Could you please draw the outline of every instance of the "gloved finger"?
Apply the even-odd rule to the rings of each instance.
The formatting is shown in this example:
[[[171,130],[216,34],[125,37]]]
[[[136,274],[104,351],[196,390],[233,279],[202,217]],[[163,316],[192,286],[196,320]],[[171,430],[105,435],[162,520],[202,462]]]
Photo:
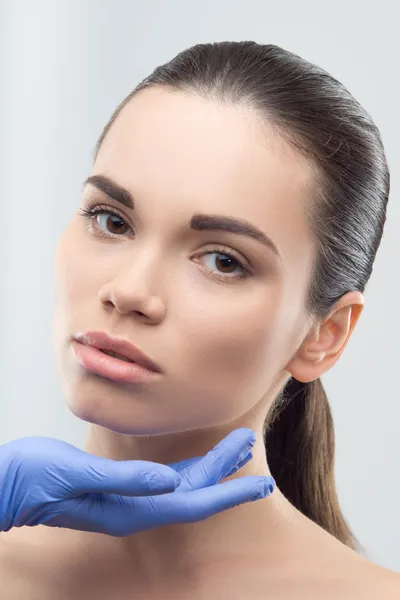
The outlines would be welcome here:
[[[197,462],[203,458],[203,455],[199,456],[193,457],[180,461],[179,462],[169,463],[168,466],[176,471],[181,474],[182,471],[187,467]]]
[[[225,475],[224,479],[231,476],[232,475],[238,471],[253,458],[253,454],[251,450],[250,449],[249,453],[230,470],[227,475]]]
[[[138,522],[143,530],[171,524],[178,524],[196,522],[206,519],[214,515],[244,503],[266,497],[272,494],[276,486],[275,480],[271,477],[255,476],[247,476],[225,482],[212,486],[188,492],[166,494],[162,496],[133,499],[132,519]]]
[[[68,472],[65,473],[65,478],[74,494],[97,493],[110,493],[131,496],[142,496],[162,494],[174,491],[181,482],[181,478],[179,474],[167,465],[148,461],[134,460],[115,461],[111,459],[88,454],[84,465],[82,459],[76,472],[71,464],[67,466]],[[61,476],[60,472],[56,476]]]
[[[230,433],[200,460],[188,466],[181,472],[182,480],[179,490],[184,492],[215,485],[238,470],[242,466],[252,457],[251,451],[256,439],[255,433],[251,429],[245,428],[238,428]]]
[[[199,521],[240,504],[268,496],[274,491],[276,485],[273,477],[247,476],[241,478],[191,492],[173,493],[155,496],[127,498],[111,494],[88,494],[77,501],[72,499],[48,506],[39,507],[34,518],[27,525],[41,524],[78,530],[101,533],[118,537],[122,537],[170,524],[186,523]]]
[[[169,466],[175,470],[181,475],[182,479],[182,483],[177,487],[176,491],[182,491],[182,488],[187,487],[185,481],[187,470],[200,460],[204,458],[203,456],[196,457],[184,460],[177,463],[170,463]],[[225,475],[224,479],[232,475],[238,471],[253,458],[253,454],[251,449],[248,454],[241,460],[237,464],[233,466],[229,472]]]
[[[21,464],[18,468],[20,481],[24,473],[34,485],[38,481],[45,485],[44,490],[48,490],[48,496],[55,500],[62,500],[85,493],[124,493],[128,495],[152,495],[174,491],[181,482],[181,478],[178,473],[166,465],[148,461],[118,461],[90,454],[67,442],[49,437],[30,436],[12,441],[2,447],[3,456],[7,453],[10,457],[10,461]]]

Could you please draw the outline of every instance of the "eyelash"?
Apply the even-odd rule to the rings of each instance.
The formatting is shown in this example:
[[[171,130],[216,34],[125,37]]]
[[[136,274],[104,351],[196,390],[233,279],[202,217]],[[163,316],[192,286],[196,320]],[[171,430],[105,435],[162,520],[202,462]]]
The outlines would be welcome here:
[[[205,267],[208,272],[220,279],[229,280],[245,279],[251,276],[249,269],[248,269],[230,248],[213,246],[210,251],[203,253],[203,255],[216,253],[223,256],[226,256],[234,260],[242,271],[241,275],[232,276],[220,274],[216,274],[216,272],[209,268]],[[88,222],[89,228],[91,225],[93,218],[99,215],[105,214],[113,216],[119,219],[128,225],[125,220],[120,214],[106,206],[97,204],[86,208],[81,208],[79,211],[79,215],[84,217]],[[119,237],[126,234],[107,234],[100,230],[98,233],[103,237],[107,238],[112,237]]]

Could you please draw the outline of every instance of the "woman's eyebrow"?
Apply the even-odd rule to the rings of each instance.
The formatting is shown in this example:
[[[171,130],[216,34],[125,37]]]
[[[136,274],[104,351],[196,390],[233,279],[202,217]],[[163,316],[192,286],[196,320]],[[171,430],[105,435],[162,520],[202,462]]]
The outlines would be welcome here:
[[[190,228],[197,230],[221,230],[250,237],[260,242],[274,252],[279,259],[283,259],[276,245],[270,237],[252,224],[244,220],[221,215],[212,215],[197,213],[192,216],[190,223]]]
[[[124,188],[117,184],[112,180],[110,178],[103,175],[93,175],[86,178],[83,184],[82,188],[89,184],[95,187],[104,193],[111,198],[123,204],[129,208],[134,210],[134,201],[131,193]]]
[[[193,230],[217,230],[229,232],[250,237],[260,242],[274,252],[277,257],[282,261],[282,256],[273,240],[265,233],[252,224],[244,220],[222,215],[215,215],[196,213],[191,217],[190,226]],[[88,184],[92,185],[111,198],[133,210],[135,205],[134,199],[131,193],[108,177],[103,175],[91,175],[83,182],[83,188]]]

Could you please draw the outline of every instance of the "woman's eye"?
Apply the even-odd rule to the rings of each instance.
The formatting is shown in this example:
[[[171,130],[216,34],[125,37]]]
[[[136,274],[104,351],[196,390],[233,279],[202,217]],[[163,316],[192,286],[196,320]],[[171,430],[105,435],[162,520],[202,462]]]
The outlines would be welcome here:
[[[95,220],[97,221],[97,225],[100,229],[106,233],[110,233],[114,235],[122,235],[126,234],[130,227],[122,218],[118,216],[111,213],[104,213],[95,215]]]
[[[100,236],[114,236],[125,235],[131,228],[123,218],[117,213],[98,206],[97,207],[80,209],[79,214],[87,220],[88,224],[88,228],[92,233],[94,228]]]
[[[203,254],[203,257],[210,257],[214,255],[218,256],[209,261],[212,264],[216,266],[214,268],[206,265],[207,270],[218,277],[228,279],[235,279],[248,277],[250,274],[249,270],[228,250],[221,251],[217,250],[213,250]]]

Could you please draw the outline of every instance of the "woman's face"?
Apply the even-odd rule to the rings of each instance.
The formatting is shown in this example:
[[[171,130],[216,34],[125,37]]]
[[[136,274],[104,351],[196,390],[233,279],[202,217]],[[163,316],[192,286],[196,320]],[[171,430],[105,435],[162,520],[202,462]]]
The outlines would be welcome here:
[[[84,186],[79,208],[88,210],[97,205],[111,212],[95,216],[76,214],[62,236],[56,255],[55,270],[56,291],[55,336],[57,359],[69,408],[77,417],[123,434],[167,433],[214,426],[240,419],[270,397],[302,340],[308,324],[305,302],[314,246],[302,209],[311,193],[313,174],[309,163],[247,111],[201,99],[193,95],[153,88],[137,94],[123,109],[104,140],[91,174],[98,178]],[[162,368],[163,373],[145,383],[121,383],[99,376],[79,365],[70,342],[78,332],[100,330],[133,342]],[[271,239],[277,250],[255,237],[232,231],[195,227],[201,215],[241,220]],[[134,200],[134,209],[116,200],[100,189],[106,177],[111,188],[127,190]]]

